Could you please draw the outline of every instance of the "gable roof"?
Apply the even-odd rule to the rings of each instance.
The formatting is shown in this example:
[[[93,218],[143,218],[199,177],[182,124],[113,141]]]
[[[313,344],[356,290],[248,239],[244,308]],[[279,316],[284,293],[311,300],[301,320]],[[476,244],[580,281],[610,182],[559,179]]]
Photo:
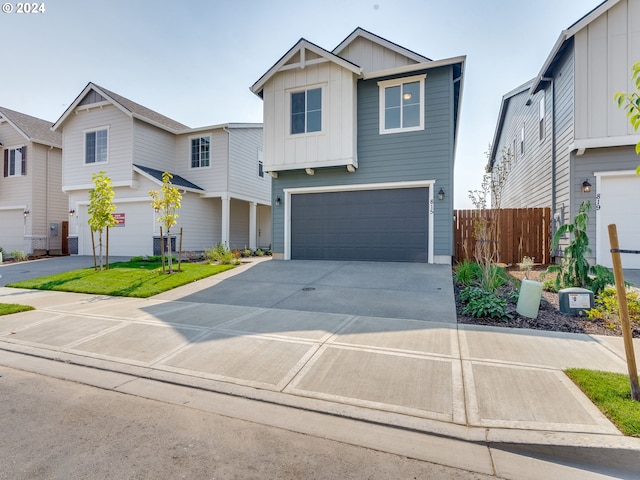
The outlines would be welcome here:
[[[387,40],[360,27],[358,27],[337,46],[331,52],[338,55],[353,42],[357,39],[361,37],[371,41],[389,49],[399,54],[409,58],[418,63],[428,62],[432,60],[430,59],[403,47],[393,42]]]
[[[545,61],[539,73],[534,79],[530,91],[532,95],[538,92],[549,80],[549,76],[566,50],[569,47],[574,35],[610,9],[620,2],[620,0],[605,0],[603,2],[566,29],[562,31],[557,40],[549,55]]]
[[[134,171],[157,183],[162,184],[162,177],[163,171],[141,165],[133,164]],[[173,177],[170,182],[176,187],[189,190],[198,193],[204,192],[204,189],[183,178],[179,175],[170,172]]]
[[[189,127],[115,93],[100,86],[90,81],[83,90],[51,128],[55,131],[62,125],[67,118],[92,90],[99,94],[130,117],[138,119],[174,134],[182,133],[191,129]]]
[[[499,135],[503,128],[509,103],[513,97],[526,91],[529,91],[535,79],[531,79],[503,96],[499,112],[496,128],[491,146],[491,149],[489,157],[489,166],[492,167],[495,161],[498,146],[497,144]]]
[[[51,122],[12,110],[0,106],[0,120],[4,119],[24,137],[28,141],[58,148],[62,148],[62,137],[60,133],[51,131]]]
[[[362,69],[357,65],[332,53],[305,39],[302,38],[288,51],[256,82],[249,89],[258,96],[262,97],[262,91],[265,84],[270,78],[283,68],[287,68],[286,65],[299,51],[301,54],[301,64],[303,69],[305,64],[310,64],[317,63],[317,60],[311,60],[307,62],[304,59],[304,50],[309,50],[323,59],[333,62],[346,69],[358,75],[362,74]]]

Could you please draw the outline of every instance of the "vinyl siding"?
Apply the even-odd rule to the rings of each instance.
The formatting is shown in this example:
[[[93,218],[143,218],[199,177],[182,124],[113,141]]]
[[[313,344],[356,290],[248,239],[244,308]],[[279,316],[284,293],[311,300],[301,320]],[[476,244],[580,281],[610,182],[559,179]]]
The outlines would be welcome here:
[[[301,171],[280,172],[278,178],[272,181],[272,200],[274,206],[276,197],[284,198],[283,189],[300,187],[428,180],[436,180],[436,191],[442,187],[446,195],[443,201],[435,200],[434,227],[434,255],[453,255],[452,229],[453,173],[453,75],[450,66],[428,71],[425,81],[425,131],[379,135],[379,94],[377,82],[382,79],[358,81],[358,168],[355,173],[350,173],[344,168],[318,169],[312,177]],[[284,252],[284,209],[282,205],[273,207],[273,251],[279,253]],[[413,76],[421,72],[412,72]]]
[[[242,201],[231,199],[230,204],[230,233],[229,248],[234,249],[242,249],[249,246],[249,203]]]
[[[175,172],[176,168],[176,156],[175,135],[138,120],[134,120],[133,163],[153,168],[164,171]]]
[[[270,205],[271,177],[265,173],[263,177],[258,176],[258,151],[263,149],[262,128],[230,128],[229,139],[229,193],[231,197],[239,197],[245,199],[253,198],[255,202]]]
[[[228,189],[228,171],[229,143],[228,134],[221,128],[204,131],[195,133],[179,135],[176,140],[176,172],[180,175],[202,188],[208,192],[226,192]],[[191,138],[211,136],[210,155],[210,167],[191,168]]]
[[[219,198],[203,199],[194,194],[188,193],[183,196],[182,207],[179,211],[178,225],[174,228],[177,235],[181,226],[183,229],[183,251],[201,252],[216,245],[221,239],[221,202]]]
[[[81,109],[74,115],[70,115],[63,126],[63,186],[68,188],[77,185],[87,185],[92,183],[91,178],[93,174],[105,170],[113,182],[128,182],[132,181],[133,129],[133,120],[111,104],[101,108],[87,110]],[[85,131],[109,126],[108,141],[108,161],[103,163],[85,165]]]

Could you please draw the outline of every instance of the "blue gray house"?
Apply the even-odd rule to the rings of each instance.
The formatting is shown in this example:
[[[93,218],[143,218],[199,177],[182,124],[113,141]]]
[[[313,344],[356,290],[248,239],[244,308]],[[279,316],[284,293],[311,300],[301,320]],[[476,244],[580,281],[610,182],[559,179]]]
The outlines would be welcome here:
[[[272,249],[275,259],[319,259],[450,263],[453,255],[453,173],[465,57],[432,60],[358,27],[331,52],[300,38],[250,89],[264,101],[264,170],[272,176]]]

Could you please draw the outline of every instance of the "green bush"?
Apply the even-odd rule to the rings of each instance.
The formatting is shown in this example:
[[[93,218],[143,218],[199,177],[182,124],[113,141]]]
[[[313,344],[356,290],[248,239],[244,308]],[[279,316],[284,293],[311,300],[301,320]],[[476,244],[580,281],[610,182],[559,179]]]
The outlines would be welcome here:
[[[210,263],[216,262],[222,265],[236,265],[240,263],[240,261],[229,248],[224,245],[223,243],[219,242],[216,246],[205,250],[205,256],[206,260]]]
[[[255,256],[261,257],[265,255],[264,251],[262,249],[258,248],[255,253],[257,255]]]
[[[506,300],[499,298],[492,293],[488,292],[482,288],[470,286],[462,290],[460,294],[460,300],[466,303],[461,312],[472,317],[481,318],[483,317],[496,318],[504,321],[510,319],[512,316],[508,314],[506,308],[507,304]]]
[[[20,261],[24,261],[28,260],[28,257],[24,251],[20,250],[15,250],[10,252],[10,256],[15,259],[13,260]]]
[[[468,286],[480,283],[482,272],[480,267],[477,263],[465,258],[465,260],[457,264],[455,268],[455,280],[459,285]]]
[[[595,301],[595,307],[587,312],[588,319],[602,319],[610,323],[619,323],[618,303],[616,291],[615,287],[607,286],[602,291],[597,297]],[[633,290],[626,290],[626,295],[629,314],[629,318],[631,322],[640,325],[640,294]]]

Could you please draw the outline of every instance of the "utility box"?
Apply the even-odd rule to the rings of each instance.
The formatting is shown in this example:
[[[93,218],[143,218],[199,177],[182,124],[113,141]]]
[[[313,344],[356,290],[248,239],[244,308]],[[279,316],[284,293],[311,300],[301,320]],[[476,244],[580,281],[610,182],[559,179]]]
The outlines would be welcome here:
[[[58,223],[51,223],[50,226],[50,237],[57,237],[58,235]]]
[[[594,307],[594,295],[592,291],[584,288],[573,287],[562,289],[558,292],[559,298],[559,310],[561,314],[584,316],[586,312]]]

